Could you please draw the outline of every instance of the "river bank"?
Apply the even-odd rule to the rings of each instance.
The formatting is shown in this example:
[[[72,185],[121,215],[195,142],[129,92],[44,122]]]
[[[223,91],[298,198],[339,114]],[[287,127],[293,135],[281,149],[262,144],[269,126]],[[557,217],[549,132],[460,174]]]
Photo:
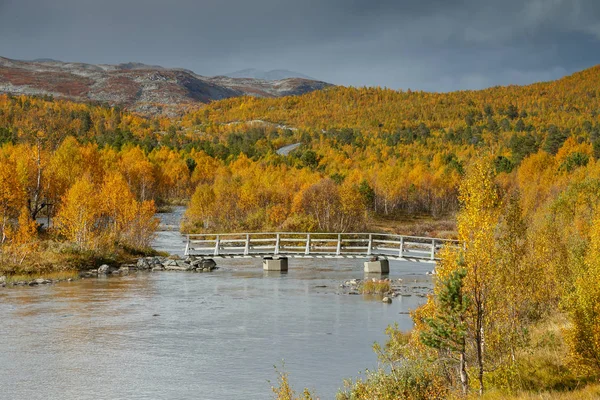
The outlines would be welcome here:
[[[16,287],[50,285],[65,282],[70,282],[80,279],[87,279],[126,276],[140,273],[173,272],[202,273],[214,272],[220,268],[214,259],[191,256],[183,258],[175,255],[167,257],[162,256],[140,257],[133,263],[124,263],[120,265],[112,265],[104,264],[97,268],[92,268],[79,271],[68,271],[31,275],[0,276],[0,287]],[[346,295],[360,295],[369,300],[381,300],[390,304],[395,297],[414,297],[424,298],[432,292],[433,286],[429,271],[425,271],[424,275],[405,278],[390,279],[387,275],[375,277],[371,274],[364,274],[362,278],[344,279],[333,285],[319,287],[328,289],[337,288],[336,293]],[[386,291],[364,292],[362,287],[367,283],[386,283]],[[261,263],[259,258],[253,258],[254,269],[260,267]],[[352,260],[356,265],[353,270],[362,270],[359,260]],[[288,273],[271,272],[271,275],[284,276]],[[224,259],[218,261],[227,264]]]

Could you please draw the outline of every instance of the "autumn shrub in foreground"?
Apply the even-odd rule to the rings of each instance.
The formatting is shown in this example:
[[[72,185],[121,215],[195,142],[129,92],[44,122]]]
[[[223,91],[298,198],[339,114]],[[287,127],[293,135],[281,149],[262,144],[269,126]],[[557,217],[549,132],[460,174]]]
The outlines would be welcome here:
[[[508,395],[504,392],[500,391],[492,390],[481,398],[479,399],[488,400],[558,400],[596,400],[600,398],[600,384],[592,384],[590,385],[569,391],[564,392],[546,391],[522,392],[512,395]]]
[[[391,292],[391,284],[389,280],[367,280],[362,283],[361,289],[361,293],[366,294],[385,294]]]
[[[565,333],[570,325],[566,315],[558,313],[539,323],[529,327],[530,333],[528,342],[519,349],[514,362],[507,363],[486,374],[485,383],[491,390],[490,398],[500,398],[500,394],[506,397],[512,395],[516,398],[529,398],[525,393],[545,392],[544,399],[562,398],[571,392],[577,390],[598,379],[591,374],[578,368],[577,364],[573,364],[569,355],[570,347]],[[555,392],[552,396],[549,392]],[[572,394],[574,398],[580,398]]]
[[[364,379],[355,382],[347,381],[345,391],[337,395],[337,400],[395,400],[399,399],[414,400],[425,400],[448,399],[449,394],[445,384],[438,372],[427,361],[410,361],[402,364],[391,373],[382,368],[375,371],[367,371]]]
[[[416,336],[411,333],[405,333],[399,330],[397,325],[387,327],[388,341],[382,346],[376,343],[373,347],[380,361],[380,367],[374,371],[366,371],[365,378],[354,381],[348,380],[344,382],[345,390],[337,394],[337,400],[394,400],[398,399],[417,400],[431,400],[451,398],[453,394],[444,376],[441,364],[430,361],[427,349],[418,345]]]
[[[301,397],[297,397],[295,393],[292,389],[289,382],[288,373],[275,368],[276,372],[278,376],[278,385],[271,387],[275,400],[318,400],[318,398],[314,398],[308,389],[304,389],[303,393]]]

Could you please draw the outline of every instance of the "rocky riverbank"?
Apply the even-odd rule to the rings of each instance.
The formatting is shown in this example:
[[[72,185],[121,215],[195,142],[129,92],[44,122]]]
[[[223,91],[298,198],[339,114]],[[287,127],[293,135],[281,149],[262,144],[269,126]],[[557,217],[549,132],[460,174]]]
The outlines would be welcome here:
[[[15,286],[33,286],[44,285],[62,282],[68,282],[72,281],[77,278],[64,278],[48,279],[44,278],[28,279],[24,279],[10,280],[5,276],[0,276],[0,287]]]
[[[118,267],[115,266],[103,265],[96,269],[87,270],[82,275],[86,277],[97,275],[120,274],[125,274],[134,271],[175,271],[198,272],[210,272],[218,268],[214,260],[205,258],[198,258],[190,255],[183,260],[175,256],[173,257],[147,257],[139,258],[135,264],[124,264]]]
[[[180,271],[200,273],[209,272],[218,269],[214,260],[205,258],[199,258],[191,256],[181,259],[177,256],[169,257],[144,257],[140,258],[134,263],[117,265],[119,266],[104,264],[98,268],[83,270],[79,272],[78,276],[65,278],[23,277],[16,279],[5,276],[0,276],[0,287],[15,286],[33,286],[53,284],[61,282],[69,282],[79,278],[87,278],[111,275],[124,275],[131,272],[142,271],[150,272],[163,271]]]

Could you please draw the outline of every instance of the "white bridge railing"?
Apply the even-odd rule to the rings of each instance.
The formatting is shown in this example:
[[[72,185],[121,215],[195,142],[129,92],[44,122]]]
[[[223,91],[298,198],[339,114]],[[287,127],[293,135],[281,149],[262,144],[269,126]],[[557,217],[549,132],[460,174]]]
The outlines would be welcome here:
[[[310,233],[276,232],[272,233],[238,233],[216,234],[188,234],[185,255],[209,256],[218,257],[255,257],[281,255],[296,257],[343,257],[366,258],[373,256],[433,262],[437,260],[439,251],[445,246],[458,246],[459,242],[455,240],[373,233]]]

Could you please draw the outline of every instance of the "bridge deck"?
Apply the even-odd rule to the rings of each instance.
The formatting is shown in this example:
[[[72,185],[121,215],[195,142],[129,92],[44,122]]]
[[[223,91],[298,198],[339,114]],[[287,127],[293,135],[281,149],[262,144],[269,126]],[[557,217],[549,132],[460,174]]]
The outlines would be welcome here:
[[[232,258],[279,256],[310,258],[367,258],[376,256],[394,259],[400,259],[425,262],[436,262],[439,251],[446,246],[458,246],[459,242],[455,240],[386,234],[366,233],[308,233],[286,232],[270,232],[266,233],[188,234],[185,254],[190,255]]]

